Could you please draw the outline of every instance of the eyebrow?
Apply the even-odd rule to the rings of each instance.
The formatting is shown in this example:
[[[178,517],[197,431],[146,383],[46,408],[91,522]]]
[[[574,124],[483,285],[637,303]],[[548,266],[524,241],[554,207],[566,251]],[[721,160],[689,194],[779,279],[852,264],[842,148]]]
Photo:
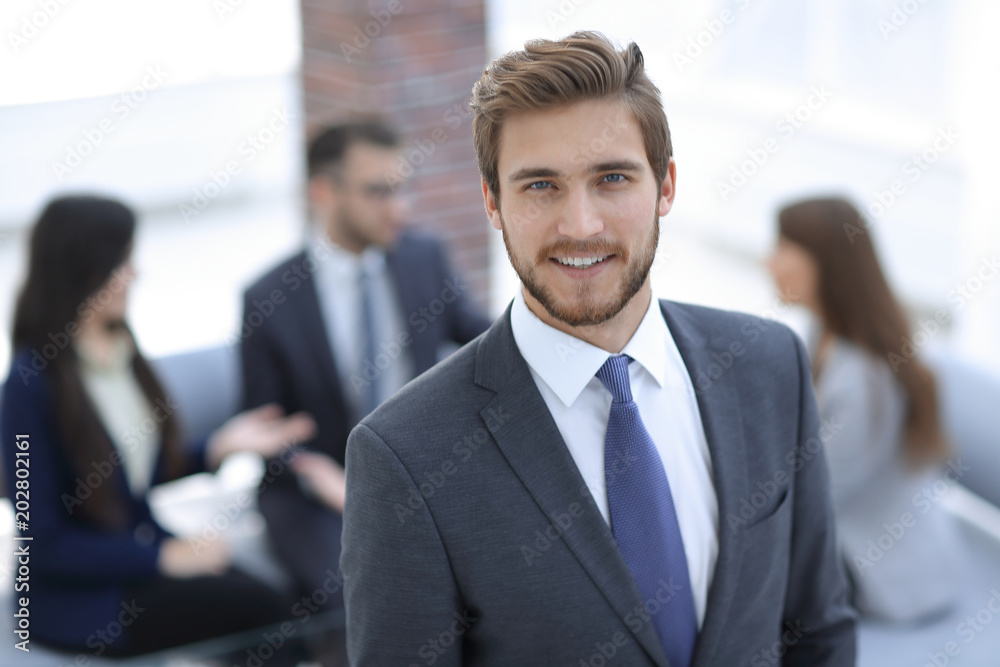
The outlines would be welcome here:
[[[599,163],[591,167],[588,171],[590,174],[594,174],[604,172],[611,172],[630,171],[632,172],[641,171],[643,167],[640,163],[630,160],[620,160],[608,162]]]
[[[563,176],[563,172],[551,168],[543,167],[527,167],[519,170],[510,175],[509,180],[511,182],[539,178],[551,178]],[[630,160],[620,160],[608,162],[600,163],[594,165],[588,169],[588,174],[594,174],[613,171],[616,172],[624,171],[635,172],[642,170],[642,165],[637,162]]]
[[[538,178],[549,178],[561,176],[562,172],[549,168],[541,167],[530,167],[523,168],[513,173],[509,178],[510,181],[517,181]]]

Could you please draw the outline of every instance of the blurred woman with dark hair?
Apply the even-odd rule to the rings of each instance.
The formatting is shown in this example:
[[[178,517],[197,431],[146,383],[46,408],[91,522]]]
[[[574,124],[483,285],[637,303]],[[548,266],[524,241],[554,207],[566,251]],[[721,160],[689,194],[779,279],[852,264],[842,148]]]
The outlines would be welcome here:
[[[268,456],[312,435],[312,420],[303,414],[284,418],[273,405],[236,416],[197,447],[184,448],[177,418],[156,375],[139,350],[124,317],[128,288],[135,274],[130,260],[135,224],[134,214],[117,200],[75,195],[50,201],[31,233],[28,274],[15,309],[13,341],[15,351],[0,410],[0,436],[6,487],[12,501],[19,490],[30,503],[25,534],[30,537],[30,602],[31,639],[66,649],[123,655],[144,653],[269,624],[288,616],[291,607],[266,585],[231,569],[224,541],[196,542],[174,538],[155,522],[145,496],[151,486],[217,465],[230,452],[247,449]],[[28,436],[28,478],[17,477],[17,437]]]
[[[903,354],[902,347],[912,334],[907,318],[881,271],[867,226],[858,210],[844,198],[809,199],[783,208],[778,215],[779,239],[768,265],[783,300],[808,307],[819,321],[819,336],[813,351],[812,368],[831,480],[831,487],[841,548],[853,586],[855,605],[862,614],[894,621],[919,620],[947,610],[957,598],[959,534],[937,501],[934,482],[942,479],[942,465],[949,453],[949,444],[939,421],[934,376],[919,360]]]

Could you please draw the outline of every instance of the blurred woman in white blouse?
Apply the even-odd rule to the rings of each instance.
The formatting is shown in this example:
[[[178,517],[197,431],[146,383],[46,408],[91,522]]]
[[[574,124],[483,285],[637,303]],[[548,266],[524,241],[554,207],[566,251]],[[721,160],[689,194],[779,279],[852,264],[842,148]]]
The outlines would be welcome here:
[[[893,621],[915,621],[948,611],[958,596],[961,550],[957,528],[940,503],[941,490],[954,481],[955,472],[945,465],[950,447],[940,424],[934,377],[913,353],[911,330],[906,315],[892,293],[877,260],[868,227],[857,208],[842,198],[804,200],[781,209],[778,217],[779,239],[768,265],[784,301],[808,307],[820,325],[812,352],[812,368],[831,480],[831,489],[841,550],[852,583],[854,604],[862,615]]]
[[[0,407],[0,451],[7,495],[31,503],[20,528],[32,542],[30,595],[32,639],[58,648],[119,656],[153,652],[276,623],[290,616],[291,603],[268,586],[231,567],[231,558],[224,540],[198,541],[175,537],[158,524],[146,500],[152,486],[216,466],[232,451],[254,451],[267,457],[312,436],[315,424],[307,414],[284,417],[277,406],[266,406],[234,417],[203,441],[185,444],[177,411],[137,344],[125,319],[129,287],[135,275],[130,258],[136,224],[132,211],[118,201],[92,196],[57,197],[47,205],[32,230],[27,274],[14,315],[14,354]],[[26,447],[30,458],[29,480],[18,473]],[[283,654],[278,664],[293,662],[296,656]]]

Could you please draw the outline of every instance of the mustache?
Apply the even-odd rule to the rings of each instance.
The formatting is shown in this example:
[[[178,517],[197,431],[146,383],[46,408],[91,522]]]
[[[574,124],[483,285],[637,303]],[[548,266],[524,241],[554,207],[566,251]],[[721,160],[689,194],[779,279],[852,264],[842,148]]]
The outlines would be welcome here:
[[[566,256],[574,254],[581,254],[594,256],[607,255],[617,255],[623,258],[627,258],[627,248],[622,242],[605,239],[596,239],[585,241],[571,241],[567,240],[559,241],[544,247],[539,251],[536,257],[536,266],[546,262],[549,258],[559,256]]]

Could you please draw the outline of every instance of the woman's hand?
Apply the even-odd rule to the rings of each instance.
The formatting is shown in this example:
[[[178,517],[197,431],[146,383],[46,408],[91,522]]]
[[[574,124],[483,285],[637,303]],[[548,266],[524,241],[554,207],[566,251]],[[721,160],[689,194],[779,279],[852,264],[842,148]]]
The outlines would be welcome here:
[[[346,483],[345,470],[335,461],[330,457],[324,454],[311,452],[299,452],[291,462],[292,468],[300,478],[304,479],[315,495],[326,504],[339,513],[343,514],[346,492]]]
[[[162,542],[157,565],[163,576],[179,578],[189,578],[206,575],[218,575],[223,573],[229,568],[230,556],[227,544],[221,540],[185,540],[174,538],[168,538]]]
[[[215,469],[228,454],[243,451],[254,452],[265,458],[273,457],[288,447],[313,437],[316,428],[314,421],[307,413],[301,412],[285,417],[282,408],[276,404],[269,404],[243,412],[231,418],[210,436],[207,447],[206,458],[210,468]]]

